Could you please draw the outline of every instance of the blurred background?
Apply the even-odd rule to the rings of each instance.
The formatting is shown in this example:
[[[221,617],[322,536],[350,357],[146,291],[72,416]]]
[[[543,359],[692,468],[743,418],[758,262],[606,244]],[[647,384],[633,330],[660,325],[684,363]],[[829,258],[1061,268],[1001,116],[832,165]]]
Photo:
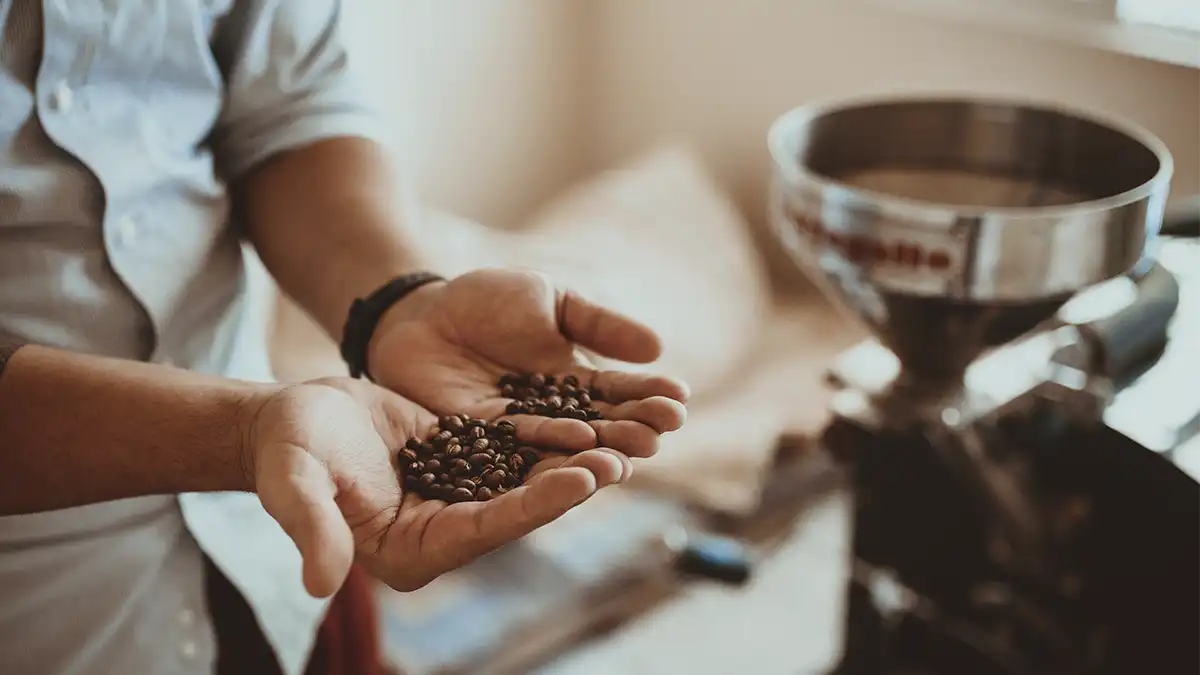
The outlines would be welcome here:
[[[849,507],[821,462],[802,461],[826,419],[825,373],[835,357],[863,336],[831,311],[778,251],[763,226],[769,165],[765,133],[774,119],[796,105],[842,97],[923,92],[1014,96],[1116,115],[1144,126],[1165,141],[1175,159],[1174,195],[1200,194],[1200,40],[1197,2],[1132,0],[355,0],[345,3],[355,56],[390,124],[395,149],[426,206],[418,221],[431,256],[449,273],[496,263],[542,267],[661,329],[668,347],[661,368],[689,379],[699,397],[688,428],[668,440],[661,456],[644,465],[642,483],[580,508],[578,514],[416,594],[384,592],[389,650],[399,670],[411,675],[466,672],[613,673],[817,673],[838,655]],[[663,569],[673,536],[685,531],[730,535],[756,553],[754,580],[740,588],[683,583]],[[342,371],[336,351],[285,301],[274,325],[275,366],[285,380]]]

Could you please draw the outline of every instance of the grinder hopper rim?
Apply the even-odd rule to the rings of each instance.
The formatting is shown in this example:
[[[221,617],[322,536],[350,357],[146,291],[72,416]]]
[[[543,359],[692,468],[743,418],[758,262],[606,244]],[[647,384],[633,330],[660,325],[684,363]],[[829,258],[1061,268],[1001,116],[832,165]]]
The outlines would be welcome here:
[[[847,309],[898,357],[907,380],[957,385],[970,362],[987,348],[1012,340],[1047,319],[1075,292],[1133,269],[1159,227],[1173,169],[1170,151],[1152,133],[1125,121],[1051,105],[1012,100],[928,96],[858,100],[800,107],[786,114],[772,126],[769,139],[774,168],[768,212],[773,233],[801,271],[818,283],[836,306]]]

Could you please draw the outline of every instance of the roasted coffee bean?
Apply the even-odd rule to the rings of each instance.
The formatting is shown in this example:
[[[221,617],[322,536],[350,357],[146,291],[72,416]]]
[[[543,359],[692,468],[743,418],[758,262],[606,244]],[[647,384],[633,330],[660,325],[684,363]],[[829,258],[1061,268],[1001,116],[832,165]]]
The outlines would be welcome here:
[[[542,373],[535,373],[527,376],[501,376],[499,386],[502,388],[510,384],[514,401],[506,406],[506,414],[531,414],[548,417],[585,421],[602,418],[599,412],[592,409],[592,402],[602,398],[599,392],[580,386],[578,377],[573,375],[564,376],[560,383],[556,383],[554,376]]]
[[[515,392],[515,390],[513,386],[509,384],[504,384],[500,390],[501,396],[508,398],[512,398]]]
[[[450,495],[451,501],[458,503],[474,500],[474,493],[471,489],[459,487],[461,488],[454,488]]]
[[[472,499],[487,501],[518,487],[539,459],[536,449],[516,441],[516,427],[511,421],[503,420],[487,422],[482,419],[451,415],[441,418],[439,427],[432,430],[430,440],[426,442],[407,441],[397,451],[397,466],[404,488],[428,500],[440,500],[452,502],[469,501],[464,491],[469,491]],[[551,416],[563,417],[572,411],[562,411],[561,396],[527,387],[533,404],[548,411]],[[552,376],[544,376],[545,386],[555,386]],[[576,408],[577,414],[582,414],[582,408]],[[451,427],[462,427],[453,432]]]
[[[526,464],[523,458],[519,455],[513,455],[508,458],[507,464],[514,472],[521,473]]]
[[[534,448],[528,446],[524,446],[519,449],[517,454],[523,459],[528,466],[532,467],[540,460],[540,456]]]

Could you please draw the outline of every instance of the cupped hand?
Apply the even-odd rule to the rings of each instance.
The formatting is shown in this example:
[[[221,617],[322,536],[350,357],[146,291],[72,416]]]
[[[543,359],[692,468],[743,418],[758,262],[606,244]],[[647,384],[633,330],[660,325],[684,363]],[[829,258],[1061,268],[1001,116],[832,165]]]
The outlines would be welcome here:
[[[399,590],[412,590],[555,519],[591,496],[596,490],[623,480],[632,471],[628,458],[610,449],[594,449],[569,456],[551,455],[536,464],[525,484],[490,501],[449,504],[405,492],[395,469],[395,451],[410,438],[425,438],[437,422],[433,414],[395,393],[361,380],[328,378],[265,393],[248,404],[243,459],[262,504],[294,541],[303,558],[305,587],[312,595],[323,598],[338,590],[355,559],[380,580]]]
[[[593,369],[577,348],[581,347],[605,357],[632,363],[651,363],[661,355],[661,343],[654,331],[637,321],[557,287],[547,275],[528,270],[488,269],[469,273],[442,284],[427,286],[389,312],[377,328],[368,357],[372,377],[379,383],[410,398],[440,415],[463,413],[486,419],[510,418],[533,444],[579,450],[603,445],[635,457],[648,457],[656,452],[659,435],[678,429],[684,423],[688,393],[685,383],[665,376]],[[577,376],[582,386],[600,389],[605,399],[594,403],[604,419],[589,422],[525,415],[509,416],[504,413],[510,400],[502,396],[496,384],[503,374],[537,373]]]

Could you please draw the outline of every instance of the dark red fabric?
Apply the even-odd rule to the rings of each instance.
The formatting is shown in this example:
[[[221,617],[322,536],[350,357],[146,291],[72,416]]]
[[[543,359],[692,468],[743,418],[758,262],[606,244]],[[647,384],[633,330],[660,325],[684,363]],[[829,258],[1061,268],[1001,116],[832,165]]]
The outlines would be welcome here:
[[[382,665],[379,637],[378,611],[372,589],[372,581],[361,569],[354,567],[342,589],[331,599],[326,616],[319,628],[314,649],[305,675],[384,675],[388,672]],[[281,675],[281,669],[251,610],[241,595],[210,561],[207,566],[207,595],[218,643],[217,675]]]

